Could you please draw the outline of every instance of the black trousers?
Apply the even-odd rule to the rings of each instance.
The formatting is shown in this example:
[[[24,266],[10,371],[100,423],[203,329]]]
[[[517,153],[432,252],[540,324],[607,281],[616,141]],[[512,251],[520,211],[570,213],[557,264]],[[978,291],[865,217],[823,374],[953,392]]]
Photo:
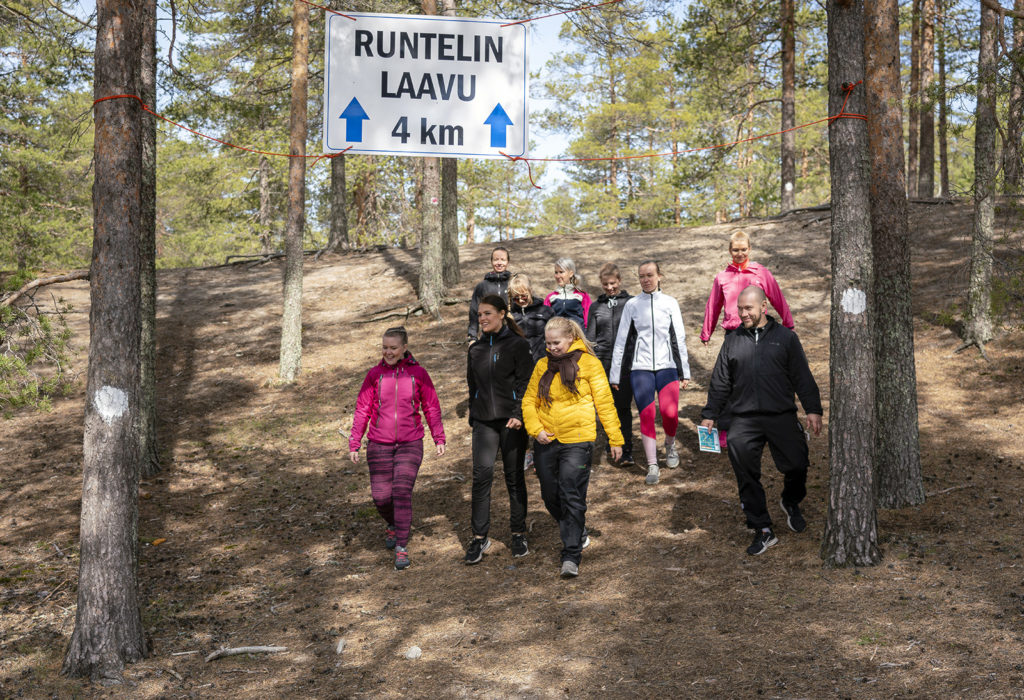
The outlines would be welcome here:
[[[745,512],[748,527],[754,529],[771,527],[772,521],[767,509],[765,492],[761,484],[761,460],[764,446],[767,442],[777,469],[784,475],[784,486],[781,498],[786,505],[798,505],[806,495],[806,483],[809,461],[807,440],[794,412],[779,414],[734,414],[728,436],[727,447],[730,460],[736,476],[741,504]]]
[[[632,455],[632,426],[633,420],[632,413],[633,395],[628,372],[624,372],[620,380],[619,389],[611,388],[615,408],[620,425],[620,430],[624,441],[623,452],[624,457]],[[599,422],[599,434],[607,434]],[[605,449],[606,453],[610,451],[610,444],[605,441]],[[605,367],[606,375],[609,370],[610,360],[608,360]]]
[[[526,533],[527,492],[524,471],[524,463],[528,436],[524,428],[511,429],[506,426],[508,418],[491,421],[474,420],[472,431],[473,480],[472,487],[472,512],[471,523],[474,536],[485,537],[489,533],[491,493],[495,464],[499,449],[502,456],[503,469],[510,502],[510,525],[512,533]]]
[[[558,524],[563,547],[560,561],[571,561],[579,565],[582,554],[582,535],[585,528],[586,498],[591,470],[589,466],[593,442],[565,444],[554,441],[548,444],[535,443],[534,451],[535,467],[540,484],[542,498],[546,508]]]

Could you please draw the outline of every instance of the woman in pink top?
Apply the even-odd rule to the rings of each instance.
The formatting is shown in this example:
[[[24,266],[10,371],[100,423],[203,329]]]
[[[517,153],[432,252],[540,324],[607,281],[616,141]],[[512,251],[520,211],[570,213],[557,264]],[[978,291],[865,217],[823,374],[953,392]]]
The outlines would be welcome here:
[[[408,338],[404,327],[385,330],[382,341],[382,361],[368,371],[358,395],[349,443],[350,457],[354,463],[359,463],[359,450],[364,433],[369,426],[366,457],[370,475],[372,497],[379,514],[386,520],[385,547],[395,550],[395,570],[403,570],[410,565],[407,549],[412,517],[412,490],[423,456],[424,429],[421,420],[421,412],[425,416],[439,456],[444,454],[446,441],[442,421],[439,400],[429,375],[407,350]]]
[[[744,231],[735,231],[730,238],[729,251],[733,261],[724,270],[716,275],[706,306],[700,340],[705,347],[709,346],[710,338],[716,327],[720,313],[724,309],[722,325],[727,335],[741,326],[737,305],[738,296],[748,286],[754,285],[763,289],[769,301],[780,316],[779,322],[791,330],[795,325],[787,303],[776,280],[767,268],[750,260],[750,239]],[[722,447],[726,446],[727,430],[731,422],[731,413],[727,404],[718,420],[719,430],[719,440]]]
[[[788,305],[775,278],[767,268],[749,260],[750,250],[750,243],[748,235],[740,230],[730,236],[729,251],[733,261],[724,270],[716,275],[709,298],[706,305],[703,325],[700,337],[702,343],[707,346],[716,327],[720,313],[724,309],[723,327],[727,333],[738,328],[741,324],[737,309],[737,300],[741,291],[748,286],[755,285],[763,289],[769,301],[780,316],[779,322],[786,327],[792,329],[794,324]]]

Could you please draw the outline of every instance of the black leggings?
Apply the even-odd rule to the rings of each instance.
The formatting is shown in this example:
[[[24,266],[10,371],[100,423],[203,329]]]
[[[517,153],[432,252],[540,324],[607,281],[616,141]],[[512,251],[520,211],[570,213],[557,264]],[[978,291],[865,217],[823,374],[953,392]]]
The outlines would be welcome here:
[[[497,453],[501,452],[506,486],[509,494],[510,510],[510,527],[512,533],[526,533],[527,492],[524,471],[524,463],[528,437],[524,428],[512,429],[506,426],[508,418],[489,421],[474,420],[472,431],[473,481],[472,486],[472,514],[471,521],[473,534],[483,538],[489,533],[491,492]]]

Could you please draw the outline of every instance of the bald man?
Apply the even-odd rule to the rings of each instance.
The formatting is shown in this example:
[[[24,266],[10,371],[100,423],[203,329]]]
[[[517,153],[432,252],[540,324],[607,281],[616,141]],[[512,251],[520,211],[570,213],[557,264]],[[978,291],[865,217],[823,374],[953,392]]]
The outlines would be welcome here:
[[[819,392],[797,334],[767,314],[767,297],[760,287],[748,286],[739,295],[737,305],[742,326],[724,340],[713,371],[706,405],[701,413],[703,426],[711,428],[728,401],[733,414],[727,447],[730,460],[736,476],[741,504],[745,512],[748,527],[756,531],[753,542],[746,550],[749,555],[759,555],[778,543],[767,507],[765,492],[761,484],[761,455],[767,442],[777,468],[785,478],[780,503],[791,531],[802,532],[807,526],[799,507],[806,494],[806,481],[809,464],[807,438],[797,417],[796,394],[807,415],[807,423],[815,435],[821,434],[822,410]]]

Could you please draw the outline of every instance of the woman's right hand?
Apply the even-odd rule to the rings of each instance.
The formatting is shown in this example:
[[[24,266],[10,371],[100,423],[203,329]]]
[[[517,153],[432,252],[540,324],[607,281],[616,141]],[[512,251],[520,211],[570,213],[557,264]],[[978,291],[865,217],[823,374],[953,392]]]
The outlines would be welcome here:
[[[349,456],[350,456],[350,460],[354,463],[358,463],[359,461],[359,452],[357,451],[350,451]]]
[[[549,444],[554,440],[554,435],[547,432],[543,430],[541,430],[536,437],[537,442],[544,444]]]

